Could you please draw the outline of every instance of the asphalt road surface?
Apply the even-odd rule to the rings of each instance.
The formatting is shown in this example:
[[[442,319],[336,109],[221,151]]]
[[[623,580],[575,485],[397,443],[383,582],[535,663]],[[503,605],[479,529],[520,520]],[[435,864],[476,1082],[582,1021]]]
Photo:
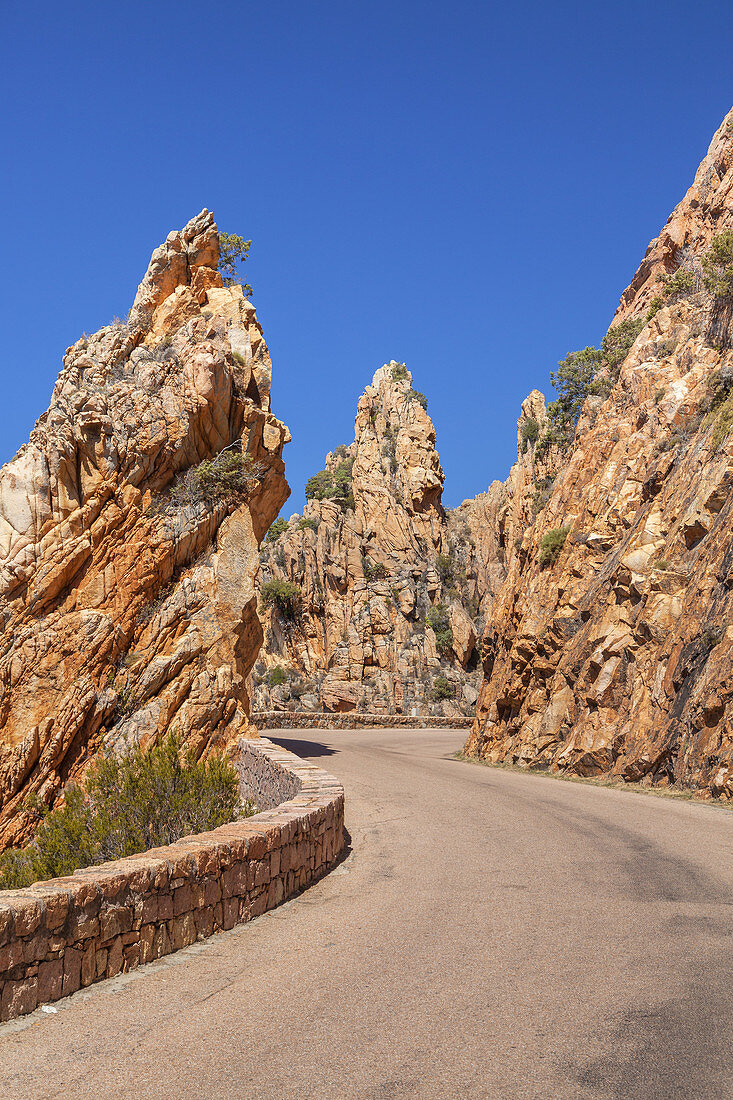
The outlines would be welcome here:
[[[451,758],[463,741],[460,732],[384,731],[273,733],[272,738],[338,776],[345,783],[352,850],[335,871],[291,903],[253,922],[122,977],[90,988],[56,1006],[0,1028],[0,1095],[8,1100],[99,1098],[386,1100],[402,1098],[687,1098],[701,1100],[733,1097],[733,814],[723,809],[480,767]]]

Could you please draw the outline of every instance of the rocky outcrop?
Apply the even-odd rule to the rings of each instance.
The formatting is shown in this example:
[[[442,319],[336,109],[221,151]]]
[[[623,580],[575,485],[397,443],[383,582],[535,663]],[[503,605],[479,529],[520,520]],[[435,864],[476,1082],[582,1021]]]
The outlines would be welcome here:
[[[395,361],[378,369],[359,401],[353,444],[340,447],[326,458],[326,483],[351,470],[342,498],[310,498],[302,515],[292,515],[285,531],[265,546],[261,555],[263,584],[276,579],[294,584],[298,594],[294,616],[285,615],[276,604],[262,606],[265,644],[255,671],[253,692],[257,709],[349,710],[447,715],[473,713],[480,676],[476,648],[477,626],[499,585],[503,570],[501,544],[484,530],[487,516],[502,509],[502,487],[487,495],[486,502],[464,505],[447,515],[441,504],[443,475],[435,445],[435,431],[421,395],[412,390],[412,374]],[[279,685],[272,670],[282,670],[287,679]],[[493,555],[492,565],[481,560],[481,554]]]
[[[733,797],[733,436],[731,323],[729,306],[705,290],[701,261],[714,235],[733,228],[733,111],[716,135],[690,189],[647,254],[622,299],[615,321],[639,319],[640,329],[609,396],[587,399],[570,449],[562,459],[555,456],[554,483],[536,520],[517,534],[519,549],[496,601],[481,647],[485,679],[467,750],[487,760],[693,788],[708,796]],[[665,297],[660,277],[680,267],[688,274],[679,292]]]
[[[143,739],[150,742],[174,730],[198,753],[248,731],[246,680],[262,640],[254,589],[260,541],[288,494],[281,453],[288,431],[269,411],[271,363],[253,307],[237,286],[224,287],[218,271],[219,237],[212,215],[205,210],[155,251],[126,323],[111,324],[69,348],[49,406],[18,455],[0,471],[0,844],[20,843],[30,832],[24,797],[33,792],[48,806],[102,746]]]

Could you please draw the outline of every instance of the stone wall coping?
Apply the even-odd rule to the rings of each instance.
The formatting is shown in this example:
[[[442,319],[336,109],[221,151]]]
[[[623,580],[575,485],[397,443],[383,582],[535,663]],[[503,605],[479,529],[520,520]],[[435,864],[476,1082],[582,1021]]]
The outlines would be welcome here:
[[[338,712],[282,711],[270,710],[268,711],[253,711],[250,716],[251,723],[258,729],[321,728],[355,729],[362,728],[397,728],[402,727],[414,729],[469,729],[475,721],[474,717],[461,715],[448,717],[428,715],[383,714],[351,711]]]
[[[233,758],[245,786],[250,782],[245,760],[249,756],[260,766],[259,781],[276,796],[283,781],[293,788],[293,796],[242,821],[233,821],[208,832],[184,836],[173,844],[77,871],[65,877],[39,882],[19,891],[0,891],[0,1021],[17,1017],[90,984],[125,971],[255,917],[292,896],[331,869],[344,846],[344,790],[339,780],[264,738],[239,739]]]

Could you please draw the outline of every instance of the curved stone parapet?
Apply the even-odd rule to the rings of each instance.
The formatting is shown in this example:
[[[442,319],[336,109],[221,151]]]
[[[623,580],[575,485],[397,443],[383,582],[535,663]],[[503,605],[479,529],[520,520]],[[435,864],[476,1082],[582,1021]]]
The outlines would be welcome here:
[[[335,864],[344,846],[344,791],[338,780],[265,739],[240,739],[232,761],[240,772],[242,793],[265,809],[250,818],[225,825],[210,832],[184,837],[175,844],[79,871],[68,877],[41,882],[19,892],[0,891],[0,1020],[5,1021],[27,1013],[100,980],[127,971],[269,911],[326,873]]]
[[[437,729],[470,729],[475,718],[461,715],[448,717],[425,715],[383,714],[349,711],[343,712],[275,711],[251,711],[250,720],[257,730],[270,729],[349,729],[384,728]]]

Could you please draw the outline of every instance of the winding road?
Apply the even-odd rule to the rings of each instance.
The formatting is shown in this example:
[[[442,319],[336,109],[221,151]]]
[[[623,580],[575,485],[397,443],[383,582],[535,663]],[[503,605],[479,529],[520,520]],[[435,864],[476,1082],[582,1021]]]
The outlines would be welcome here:
[[[733,814],[725,809],[477,766],[452,758],[464,735],[452,731],[271,732],[270,737],[339,777],[346,787],[351,850],[335,871],[292,902],[250,923],[132,973],[90,988],[54,1006],[0,1028],[0,1092],[6,1100],[101,1098],[236,1100],[397,1100],[401,1098],[618,1098],[716,1100],[733,1095]]]

